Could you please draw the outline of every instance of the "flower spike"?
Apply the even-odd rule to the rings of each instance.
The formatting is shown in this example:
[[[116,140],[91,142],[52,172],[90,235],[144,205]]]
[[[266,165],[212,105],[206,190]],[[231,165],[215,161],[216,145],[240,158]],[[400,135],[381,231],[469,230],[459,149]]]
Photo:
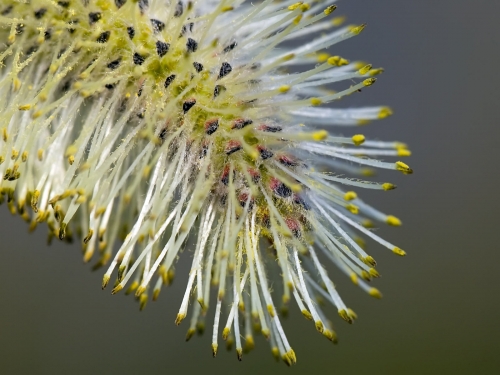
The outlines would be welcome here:
[[[330,278],[332,262],[357,286],[372,297],[381,298],[382,292],[366,283],[379,276],[374,258],[366,252],[362,234],[402,257],[407,253],[369,230],[375,224],[401,226],[401,220],[371,207],[359,197],[361,188],[388,191],[397,188],[393,183],[365,181],[377,167],[409,174],[414,170],[398,159],[411,154],[404,143],[370,140],[355,130],[348,136],[335,135],[334,126],[357,126],[390,116],[393,110],[384,106],[344,109],[327,106],[346,96],[370,89],[383,69],[329,54],[327,48],[360,34],[366,25],[342,27],[344,17],[333,17],[337,7],[330,1],[307,2],[263,0],[252,3],[240,0],[108,0],[32,1],[3,0],[0,6],[0,200],[29,223],[30,231],[47,222],[49,237],[67,241],[79,236],[86,262],[94,261],[94,270],[106,266],[101,287],[136,296],[142,311],[150,298],[158,300],[162,287],[172,284],[179,255],[192,257],[187,286],[174,324],[187,324],[186,341],[205,330],[205,319],[212,320],[212,355],[217,356],[221,337],[240,359],[255,346],[254,333],[261,333],[269,342],[273,355],[291,366],[298,360],[284,330],[283,318],[292,300],[320,334],[336,344],[336,334],[319,301],[331,302],[341,318],[351,324],[358,318],[341,297]],[[276,296],[270,275],[276,275],[282,285],[282,296]],[[288,42],[301,37],[305,42],[292,48]],[[340,86],[336,93],[327,88],[331,83]],[[380,162],[377,157],[397,159]]]

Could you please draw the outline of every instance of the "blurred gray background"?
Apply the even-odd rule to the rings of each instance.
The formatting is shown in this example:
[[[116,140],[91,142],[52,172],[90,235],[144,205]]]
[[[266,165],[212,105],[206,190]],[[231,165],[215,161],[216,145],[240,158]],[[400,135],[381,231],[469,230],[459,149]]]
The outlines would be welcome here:
[[[500,0],[380,0],[340,0],[337,15],[345,14],[352,23],[368,23],[368,28],[359,36],[344,43],[331,51],[351,59],[362,59],[387,69],[375,86],[349,98],[337,105],[387,104],[394,108],[395,116],[361,129],[366,135],[387,140],[396,139],[410,144],[413,156],[406,160],[415,171],[414,175],[382,174],[380,179],[398,183],[399,189],[389,193],[362,194],[369,202],[403,220],[403,227],[383,229],[382,234],[407,251],[408,256],[402,259],[374,245],[370,251],[378,260],[383,277],[375,282],[385,295],[380,301],[366,296],[337,273],[334,278],[345,300],[361,317],[352,327],[331,315],[341,341],[335,346],[316,333],[313,326],[291,305],[292,314],[284,324],[299,361],[292,369],[275,362],[265,341],[257,336],[257,348],[239,363],[234,352],[220,351],[218,358],[212,359],[209,334],[185,344],[186,322],[177,328],[174,324],[187,276],[180,271],[173,287],[163,290],[159,300],[140,312],[133,298],[100,291],[102,272],[93,273],[82,263],[79,245],[68,246],[57,242],[47,248],[44,229],[28,236],[26,225],[18,218],[11,218],[5,206],[0,207],[0,374],[153,374],[176,373],[190,374],[263,373],[289,374],[316,373],[361,374],[496,374],[499,370],[500,301],[496,275],[499,261],[498,236],[493,233],[499,214],[499,198],[494,195],[500,183],[497,148],[500,135],[500,96],[497,91],[499,59],[498,20]],[[192,254],[184,252],[184,267]]]

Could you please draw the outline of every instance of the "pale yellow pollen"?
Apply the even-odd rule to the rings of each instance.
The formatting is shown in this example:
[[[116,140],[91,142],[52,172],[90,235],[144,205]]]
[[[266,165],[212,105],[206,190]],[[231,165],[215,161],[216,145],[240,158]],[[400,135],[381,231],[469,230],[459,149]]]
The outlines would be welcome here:
[[[380,111],[378,115],[379,120],[380,119],[383,119],[388,117],[392,115],[393,113],[392,109],[388,107],[383,107]]]
[[[346,201],[350,201],[355,199],[357,198],[357,194],[353,191],[349,191],[344,194],[344,198]]]
[[[358,134],[353,136],[352,135],[352,140],[355,145],[358,146],[364,143],[365,141],[365,136],[360,134]]]
[[[392,226],[401,226],[402,224],[400,220],[396,217],[392,215],[388,215],[386,219],[387,224],[391,225]]]
[[[340,16],[333,18],[332,21],[331,21],[333,25],[337,27],[342,25],[346,20],[346,17],[344,16]]]
[[[370,296],[375,297],[373,298],[381,299],[382,297],[382,295],[380,291],[376,288],[372,287],[373,288],[370,288],[368,292]]]
[[[322,130],[312,133],[312,136],[313,140],[318,141],[326,140],[328,136],[328,132],[325,130]]]
[[[334,12],[337,8],[337,6],[335,5],[331,5],[327,7],[324,11],[325,14],[328,15],[329,15]]]
[[[391,183],[383,183],[382,186],[383,190],[387,191],[391,190],[396,189],[396,185],[395,185]]]
[[[364,66],[358,70],[359,74],[364,75],[366,74],[371,70],[372,66],[373,65],[369,64]]]
[[[406,252],[398,247],[394,247],[392,251],[396,254],[401,256],[405,256],[406,254]]]
[[[281,93],[286,93],[292,88],[288,85],[282,85],[284,86],[280,86],[278,90]]]
[[[413,170],[406,164],[400,161],[397,161],[395,164],[396,170],[400,171],[406,174],[412,174],[413,172]]]
[[[368,78],[363,81],[364,86],[368,87],[369,86],[373,85],[376,81],[376,78]]]
[[[356,214],[356,216],[359,212],[359,208],[356,205],[352,204],[348,204],[347,206],[346,204],[346,209],[350,211],[352,214]]]
[[[297,9],[303,5],[303,2],[298,2],[293,4],[289,6],[288,5],[288,10],[292,11]]]
[[[366,25],[367,24],[363,24],[361,25],[356,26],[352,26],[351,25],[350,30],[353,34],[357,35],[363,31],[365,29]]]
[[[322,104],[322,100],[318,98],[311,98],[310,101],[311,105],[316,106],[318,106]]]
[[[397,149],[397,155],[402,157],[406,157],[411,156],[411,151],[403,148],[399,148],[401,149]]]

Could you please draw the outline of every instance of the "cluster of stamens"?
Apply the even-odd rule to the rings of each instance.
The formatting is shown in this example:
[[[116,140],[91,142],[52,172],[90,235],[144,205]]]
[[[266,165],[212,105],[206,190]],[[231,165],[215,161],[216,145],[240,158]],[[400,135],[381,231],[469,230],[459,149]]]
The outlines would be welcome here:
[[[306,318],[312,319],[318,331],[335,343],[335,331],[314,299],[321,298],[330,301],[343,319],[351,323],[357,315],[343,303],[320,259],[330,260],[357,285],[378,299],[381,293],[366,282],[378,276],[375,260],[365,252],[360,232],[401,256],[405,252],[367,229],[376,221],[398,226],[400,221],[365,204],[354,191],[344,191],[342,185],[382,190],[394,190],[394,184],[366,182],[357,178],[378,167],[412,173],[406,163],[374,161],[373,156],[394,157],[410,155],[404,143],[371,141],[359,134],[347,137],[330,135],[326,130],[308,130],[303,126],[360,125],[392,114],[387,106],[344,110],[319,107],[372,85],[381,70],[320,51],[362,32],[364,25],[338,28],[341,18],[329,19],[336,7],[328,4],[265,0],[254,5],[238,0],[205,1],[99,0],[32,0],[27,3],[8,0],[0,5],[0,56],[0,174],[0,202],[6,200],[12,213],[19,213],[34,229],[42,222],[48,223],[49,239],[73,240],[75,232],[82,238],[85,262],[98,256],[95,269],[108,265],[102,285],[104,289],[116,274],[112,292],[135,293],[143,309],[150,293],[155,301],[163,285],[171,284],[178,255],[185,249],[191,250],[193,259],[185,295],[176,320],[179,325],[187,315],[190,302],[195,300],[187,338],[204,329],[205,316],[209,313],[212,286],[216,291],[212,350],[216,356],[223,309],[228,314],[221,338],[236,345],[238,357],[253,347],[253,332],[261,332],[270,342],[275,355],[291,365],[297,360],[284,332],[267,279],[271,272],[282,280],[283,310],[293,298]],[[301,47],[276,49],[292,38],[309,38]],[[336,93],[323,87],[343,81],[356,82]],[[314,66],[297,74],[286,71],[300,65]],[[324,30],[329,33],[316,39],[311,37]]]

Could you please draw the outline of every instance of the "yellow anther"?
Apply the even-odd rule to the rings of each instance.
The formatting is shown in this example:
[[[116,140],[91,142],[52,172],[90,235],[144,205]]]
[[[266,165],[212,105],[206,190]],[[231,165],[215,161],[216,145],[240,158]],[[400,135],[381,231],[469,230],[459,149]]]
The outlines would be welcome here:
[[[371,276],[370,275],[367,271],[363,270],[361,272],[361,276],[364,280],[369,281],[371,280]]]
[[[370,64],[366,65],[360,69],[358,70],[359,74],[364,75],[366,74],[371,70],[372,66],[373,65]]]
[[[309,311],[304,309],[304,310],[301,311],[302,315],[307,319],[310,320],[314,319],[313,318],[310,312]]]
[[[365,29],[366,25],[367,24],[361,24],[363,25],[356,26],[352,26],[351,25],[350,30],[353,34],[357,35],[363,31]]]
[[[336,331],[331,331],[327,329],[323,333],[324,336],[329,339],[332,343],[336,344],[338,342],[337,335],[335,332]]]
[[[323,63],[327,61],[330,57],[331,56],[327,53],[319,53],[317,56],[317,61],[321,63]]]
[[[350,276],[350,278],[353,283],[353,284],[358,285],[358,278],[356,274],[355,273],[351,273]]]
[[[292,350],[294,349],[290,349],[286,354],[287,358],[288,357],[292,364],[295,364],[296,362],[296,356],[294,351]]]
[[[336,66],[340,63],[338,62],[342,59],[338,56],[333,56],[331,57],[329,57],[326,61],[331,65]]]
[[[355,199],[357,198],[357,194],[356,193],[352,191],[349,191],[344,194],[344,198],[346,201],[350,201]]]
[[[352,324],[353,320],[352,319],[349,315],[346,310],[342,309],[338,311],[339,316],[346,321],[351,324]]]
[[[279,87],[278,91],[281,93],[286,93],[292,88],[288,85],[284,85],[280,87]]]
[[[358,214],[359,212],[359,208],[356,206],[352,204],[348,204],[347,206],[346,204],[346,209],[348,210],[353,214]]]
[[[335,5],[331,5],[329,6],[324,10],[324,14],[329,15],[336,10],[337,6]]]
[[[223,300],[225,295],[225,291],[219,291],[218,296],[218,300]]]
[[[364,143],[365,141],[365,136],[360,134],[358,134],[353,136],[352,135],[352,140],[355,145],[358,146]]]
[[[378,271],[374,268],[370,268],[369,271],[369,272],[371,276],[376,278],[380,277],[380,275]]]
[[[139,285],[140,284],[136,281],[134,281],[134,283],[133,281],[127,290],[126,290],[125,294],[128,295],[135,291]]]
[[[105,289],[109,282],[110,278],[110,276],[105,274],[103,277],[102,284],[102,289]]]
[[[341,25],[346,21],[346,17],[344,16],[340,16],[332,19],[332,24],[337,27]]]
[[[304,15],[300,14],[293,20],[295,21],[293,21],[295,25],[298,25],[300,22],[303,16]]]
[[[272,305],[267,305],[267,309],[269,314],[273,319],[275,315],[275,313],[274,309]]]
[[[185,313],[179,313],[176,318],[175,323],[176,325],[180,325],[181,322],[185,319],[186,315]]]
[[[230,329],[229,327],[225,327],[223,330],[222,335],[223,340],[227,340],[228,337],[230,333]]]
[[[282,61],[288,61],[292,60],[295,56],[295,54],[293,53],[289,53],[291,54],[288,54],[283,57],[282,56]]]
[[[308,11],[311,7],[311,5],[307,3],[304,3],[301,7],[301,11],[304,12]]]
[[[348,308],[347,311],[348,315],[354,320],[358,319],[358,317],[356,313],[350,308]]]
[[[248,351],[252,350],[255,346],[254,340],[252,335],[247,334],[245,337],[245,350]]]
[[[312,136],[313,140],[317,141],[321,141],[326,139],[328,136],[328,132],[325,130],[322,130],[312,133]]]
[[[39,197],[40,197],[40,192],[39,190],[35,190],[31,195],[31,206],[34,212],[37,213],[38,211],[37,205]]]
[[[106,210],[106,207],[101,207],[97,209],[96,210],[94,216],[96,218],[97,218],[104,214]]]
[[[21,85],[21,81],[16,77],[13,81],[14,91],[18,91],[20,89]]]
[[[370,296],[375,297],[373,298],[381,299],[382,297],[382,296],[381,292],[377,289],[372,287],[373,288],[370,288],[368,292]]]
[[[401,142],[395,142],[394,148],[395,147],[397,149],[407,149],[408,147],[409,146],[405,143]]]
[[[395,164],[396,170],[400,171],[406,174],[412,174],[413,172],[413,170],[406,164],[400,161],[397,161]]]
[[[338,66],[344,66],[349,64],[349,61],[347,59],[341,58],[338,63]]]
[[[2,128],[2,133],[3,141],[6,142],[7,142],[8,138],[7,128],[6,130],[6,128]]]
[[[189,341],[193,336],[196,332],[197,331],[193,328],[189,328],[186,335],[185,341]]]
[[[370,71],[370,75],[375,76],[381,74],[385,71],[383,68],[375,68]]]
[[[94,231],[91,229],[90,229],[87,235],[83,240],[83,241],[86,245],[91,239],[93,235]]]
[[[41,102],[45,102],[46,101],[48,97],[46,92],[41,92],[39,95],[39,99]]]
[[[310,99],[311,105],[316,106],[318,106],[322,104],[322,100],[318,98],[312,98]]]
[[[376,262],[374,258],[371,256],[367,256],[363,258],[364,263],[373,267],[376,266]]]
[[[397,155],[403,157],[411,156],[411,151],[403,148],[399,148],[401,149],[397,149]]]
[[[71,166],[74,162],[75,160],[75,159],[74,155],[70,155],[68,158],[68,161]]]
[[[353,238],[357,245],[358,244],[363,250],[366,249],[366,241],[361,237],[356,237],[354,238]]]
[[[288,9],[292,11],[297,9],[303,5],[303,2],[299,2],[295,3],[289,6]]]
[[[270,333],[269,329],[265,328],[267,329],[262,329],[262,331],[261,332],[264,337],[267,341],[270,337]]]
[[[383,190],[387,191],[396,189],[397,186],[391,183],[383,183],[382,186]]]
[[[217,354],[218,346],[217,344],[213,343],[212,346],[212,353],[214,358],[215,358]]]
[[[206,311],[207,307],[207,305],[205,303],[203,298],[198,298],[197,301],[199,304],[202,310],[202,311]],[[163,283],[165,283],[163,276],[162,277]]]
[[[363,81],[364,86],[367,87],[372,85],[376,82],[376,78],[368,78]]]
[[[388,117],[392,115],[393,113],[392,109],[388,107],[383,107],[380,111],[378,115],[379,120],[380,119],[383,119]]]
[[[396,254],[401,256],[405,256],[406,254],[406,252],[398,247],[394,247],[392,251]]]
[[[24,105],[20,105],[18,108],[19,110],[24,111],[30,110],[32,106],[30,104],[26,104]]]
[[[386,223],[389,225],[394,226],[401,226],[402,224],[400,220],[396,217],[392,215],[388,215],[386,219]]]
[[[279,349],[276,347],[272,347],[272,350],[271,351],[274,358],[278,361],[279,361],[280,357]]]
[[[234,10],[234,7],[232,6],[226,6],[222,8],[221,11],[222,12],[226,12]]]
[[[82,204],[86,202],[86,198],[83,194],[82,196],[80,196],[77,198],[75,203],[80,204]]]
[[[322,333],[324,329],[324,326],[322,322],[320,321],[316,321],[315,324],[315,326],[318,332]]]
[[[19,151],[17,151],[17,150],[13,148],[11,152],[11,160],[15,160],[18,156],[19,155]]]
[[[146,289],[146,287],[142,285],[138,287],[136,291],[135,296],[138,297],[144,293]]]

